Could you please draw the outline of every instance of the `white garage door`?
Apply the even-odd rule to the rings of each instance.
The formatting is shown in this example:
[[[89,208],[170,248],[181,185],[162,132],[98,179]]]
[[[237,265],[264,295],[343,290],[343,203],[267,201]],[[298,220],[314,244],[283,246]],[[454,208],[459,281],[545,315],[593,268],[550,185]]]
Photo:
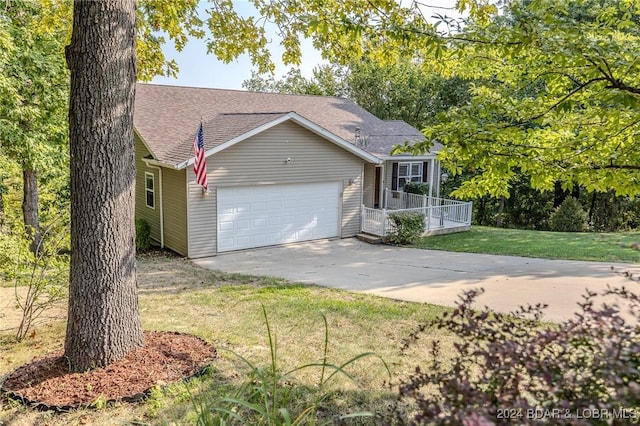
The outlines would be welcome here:
[[[322,183],[273,185],[264,185],[248,187],[217,188],[217,220],[218,252],[266,246],[339,236],[339,206],[340,184],[336,182]]]

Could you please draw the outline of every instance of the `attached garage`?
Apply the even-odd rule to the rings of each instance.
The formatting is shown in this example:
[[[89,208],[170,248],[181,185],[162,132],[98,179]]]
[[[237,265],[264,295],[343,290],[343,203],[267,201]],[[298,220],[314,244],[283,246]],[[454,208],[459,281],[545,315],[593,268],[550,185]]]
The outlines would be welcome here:
[[[217,244],[218,252],[222,252],[296,242],[335,237],[340,235],[341,188],[342,182],[322,182],[314,183],[243,186],[237,187],[218,187],[217,192]]]

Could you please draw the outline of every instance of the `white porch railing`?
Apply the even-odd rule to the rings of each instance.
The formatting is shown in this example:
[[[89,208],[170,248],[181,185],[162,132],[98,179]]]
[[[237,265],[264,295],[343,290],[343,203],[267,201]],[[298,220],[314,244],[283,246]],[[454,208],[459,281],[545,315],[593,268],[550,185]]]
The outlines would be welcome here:
[[[362,231],[375,235],[384,236],[395,227],[389,217],[390,214],[400,211],[419,211],[425,216],[425,232],[443,229],[450,229],[470,226],[472,215],[472,203],[406,193],[395,191],[385,190],[384,204],[385,208],[381,209],[373,209],[362,206]]]
[[[395,210],[402,209],[408,209],[421,208],[430,206],[429,202],[431,197],[415,194],[396,191],[385,189],[384,196],[384,201],[383,205],[385,209],[391,209]]]

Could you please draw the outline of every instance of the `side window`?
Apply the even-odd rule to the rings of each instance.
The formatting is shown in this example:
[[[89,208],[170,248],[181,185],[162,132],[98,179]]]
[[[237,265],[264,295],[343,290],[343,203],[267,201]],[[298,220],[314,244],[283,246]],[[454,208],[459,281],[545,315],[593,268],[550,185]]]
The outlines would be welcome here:
[[[398,191],[402,191],[406,183],[410,181],[414,181],[421,182],[423,177],[423,164],[420,162],[399,162],[398,165],[397,188]]]
[[[145,172],[145,186],[146,206],[153,209],[155,208],[155,188],[154,175],[151,173]]]

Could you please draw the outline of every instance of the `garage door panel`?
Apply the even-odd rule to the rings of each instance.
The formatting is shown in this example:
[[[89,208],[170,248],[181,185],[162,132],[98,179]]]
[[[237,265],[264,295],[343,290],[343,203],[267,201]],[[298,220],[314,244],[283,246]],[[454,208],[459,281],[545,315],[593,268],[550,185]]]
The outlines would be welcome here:
[[[336,182],[324,183],[256,186],[252,187],[218,188],[218,252],[339,236],[339,208],[340,184]]]

